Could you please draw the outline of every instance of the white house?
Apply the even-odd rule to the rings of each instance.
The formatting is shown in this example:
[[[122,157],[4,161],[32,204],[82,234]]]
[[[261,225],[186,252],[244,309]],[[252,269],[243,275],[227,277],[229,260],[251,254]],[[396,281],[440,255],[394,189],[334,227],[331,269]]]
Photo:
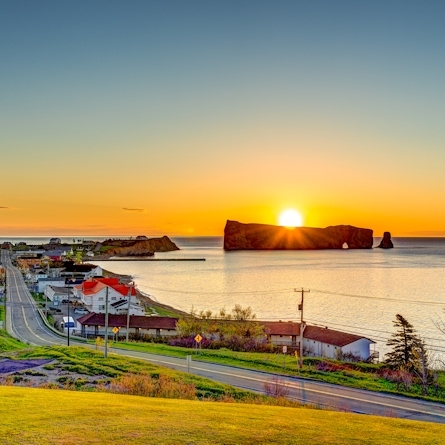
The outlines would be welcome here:
[[[63,278],[59,278],[55,277],[57,278],[42,278],[38,280],[37,285],[37,292],[39,293],[43,293],[47,285],[48,286],[65,287],[65,279]]]
[[[306,355],[324,357],[336,359],[339,355],[350,353],[364,360],[368,359],[371,355],[370,346],[376,342],[365,337],[321,327],[307,325],[304,331],[303,340],[303,347]],[[280,322],[261,322],[265,327],[265,332],[272,343],[281,346],[299,347],[300,337],[300,323],[278,321]]]
[[[60,302],[65,299],[69,298],[73,299],[72,294],[71,288],[67,287],[61,287],[49,285],[48,284],[45,288],[44,292],[46,299],[47,299],[52,302],[56,301]]]
[[[91,278],[79,285],[74,286],[73,290],[75,296],[79,298],[86,308],[91,312],[102,314],[106,312],[105,304],[108,291],[108,310],[109,314],[126,314],[128,309],[128,296],[131,292],[130,301],[130,315],[145,315],[145,309],[139,303],[136,291],[134,287],[120,284],[118,278]]]

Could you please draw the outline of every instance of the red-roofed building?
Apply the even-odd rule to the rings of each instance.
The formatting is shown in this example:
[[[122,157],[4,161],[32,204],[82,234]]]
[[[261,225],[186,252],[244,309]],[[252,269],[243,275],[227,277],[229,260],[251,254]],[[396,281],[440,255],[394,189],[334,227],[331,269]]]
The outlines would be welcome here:
[[[303,345],[306,355],[318,356],[323,357],[336,358],[341,354],[352,354],[358,356],[366,360],[371,356],[370,345],[376,343],[365,337],[321,327],[307,325],[304,331],[303,340]],[[265,328],[266,334],[272,343],[278,345],[295,347],[299,346],[300,337],[300,323],[278,321],[280,322],[260,322]]]
[[[129,322],[130,333],[135,333],[146,334],[156,336],[174,336],[177,334],[176,327],[177,318],[168,317],[159,317],[135,316],[131,315]],[[90,313],[81,317],[77,320],[81,325],[81,335],[90,337],[92,336],[105,335],[105,314]],[[113,327],[119,328],[119,335],[126,335],[127,315],[109,315],[108,322],[110,336]]]
[[[126,314],[128,310],[128,296],[131,292],[130,301],[130,315],[145,315],[145,310],[138,302],[136,289],[132,286],[130,286],[120,283],[118,278],[91,278],[78,285],[73,287],[74,294],[84,305],[90,312],[100,313],[104,314],[106,311],[105,305],[107,291],[108,293],[108,310],[109,314]]]

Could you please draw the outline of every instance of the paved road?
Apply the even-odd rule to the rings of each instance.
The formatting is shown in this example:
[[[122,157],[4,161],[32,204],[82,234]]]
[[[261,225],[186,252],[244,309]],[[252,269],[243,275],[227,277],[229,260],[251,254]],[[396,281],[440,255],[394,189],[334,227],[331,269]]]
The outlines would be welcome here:
[[[33,345],[58,345],[66,343],[64,339],[57,336],[47,329],[37,312],[37,306],[35,301],[32,297],[20,271],[11,264],[9,253],[5,250],[1,250],[1,254],[2,262],[7,271],[7,313],[6,326],[11,335],[25,343]]]
[[[290,398],[309,404],[335,408],[348,411],[366,414],[372,414],[436,422],[445,423],[445,405],[388,395],[338,386],[325,383],[287,377],[280,377],[280,384],[284,385],[289,392]],[[32,298],[20,272],[11,264],[8,253],[2,250],[2,260],[7,269],[8,275],[8,321],[7,326],[12,335],[30,344],[43,345],[51,345],[66,344],[66,340],[50,332],[44,325],[36,311],[36,306]],[[191,361],[190,369],[184,359],[149,354],[113,348],[112,352],[121,355],[142,359],[183,371],[188,370],[192,373],[241,388],[263,393],[265,384],[274,376],[266,373],[195,361]]]

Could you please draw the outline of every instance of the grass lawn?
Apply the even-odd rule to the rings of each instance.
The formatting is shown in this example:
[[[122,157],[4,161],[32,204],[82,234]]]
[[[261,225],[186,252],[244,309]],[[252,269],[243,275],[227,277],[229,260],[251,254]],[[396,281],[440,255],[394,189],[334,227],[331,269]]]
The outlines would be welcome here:
[[[428,397],[422,397],[420,385],[413,385],[409,391],[397,391],[396,384],[388,381],[378,375],[378,371],[383,365],[367,364],[363,363],[357,364],[352,363],[348,364],[351,368],[337,371],[323,371],[317,370],[317,364],[324,360],[334,363],[341,363],[331,360],[305,357],[303,369],[299,370],[295,356],[287,355],[285,359],[283,354],[240,352],[232,351],[225,349],[214,350],[208,349],[202,349],[199,353],[195,350],[179,347],[170,346],[163,344],[135,342],[119,342],[112,345],[116,348],[122,348],[156,354],[180,357],[185,357],[192,354],[194,361],[201,361],[217,363],[232,366],[269,372],[283,375],[300,376],[340,385],[374,391],[406,395],[411,397],[422,398],[433,401],[445,402],[445,372],[439,372],[439,391],[435,396],[432,392]]]
[[[13,338],[4,330],[0,330],[0,353],[3,352],[11,351],[19,349],[29,348],[29,346],[24,344]]]
[[[5,445],[16,444],[40,445],[51,444],[63,445],[74,444],[155,444],[159,445],[176,444],[244,444],[344,444],[414,445],[427,444],[445,444],[445,426],[431,423],[314,410],[224,403],[211,403],[108,394],[11,387],[0,387],[1,442]]]
[[[90,376],[99,375],[104,376],[110,380],[128,373],[139,374],[147,374],[157,379],[161,375],[171,377],[177,381],[187,384],[193,384],[196,388],[196,394],[199,399],[224,399],[229,398],[236,401],[251,400],[253,395],[252,393],[188,373],[176,371],[168,368],[149,363],[145,361],[111,354],[105,359],[102,352],[96,351],[83,347],[38,347],[24,350],[14,354],[14,358],[23,359],[53,359],[57,361],[57,366],[62,372],[66,371]],[[268,398],[255,395],[266,403],[274,403]],[[74,382],[77,389],[82,389],[82,378],[78,382]]]

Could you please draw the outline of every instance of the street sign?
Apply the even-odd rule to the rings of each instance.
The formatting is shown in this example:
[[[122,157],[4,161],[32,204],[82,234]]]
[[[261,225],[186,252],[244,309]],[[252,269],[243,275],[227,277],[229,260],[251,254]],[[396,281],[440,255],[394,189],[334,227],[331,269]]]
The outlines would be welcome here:
[[[119,332],[119,328],[115,327],[112,329],[112,331],[115,335],[116,334]]]
[[[197,343],[200,343],[202,340],[202,336],[199,334],[197,334],[194,339]]]
[[[283,354],[286,354],[287,352],[287,347],[285,344],[283,347]]]

